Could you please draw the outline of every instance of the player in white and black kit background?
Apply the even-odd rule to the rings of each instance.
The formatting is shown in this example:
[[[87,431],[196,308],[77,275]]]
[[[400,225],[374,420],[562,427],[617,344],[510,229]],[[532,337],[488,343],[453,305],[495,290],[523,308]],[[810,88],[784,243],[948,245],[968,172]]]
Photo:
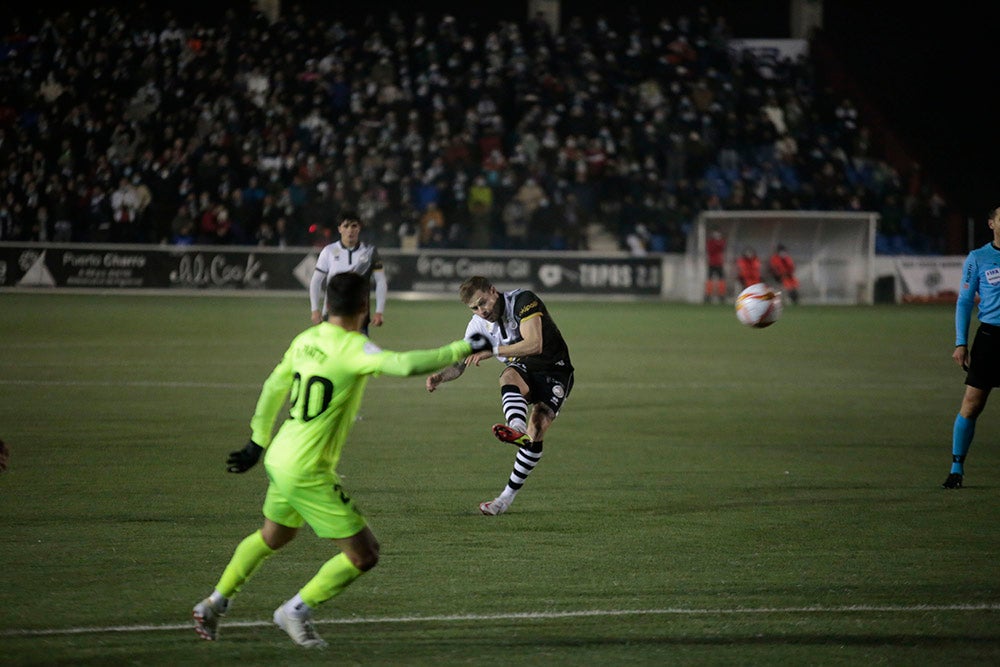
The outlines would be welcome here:
[[[501,401],[506,423],[493,425],[493,433],[499,440],[518,446],[513,470],[502,493],[493,500],[480,503],[480,511],[487,515],[500,515],[508,509],[527,478],[541,460],[545,434],[571,392],[574,380],[574,370],[565,340],[542,300],[533,291],[518,289],[500,293],[485,276],[473,276],[463,282],[459,290],[460,299],[474,312],[465,334],[481,333],[493,342],[492,351],[474,353],[465,360],[426,377],[426,389],[432,393],[441,383],[457,379],[469,366],[495,355],[505,366],[500,377]]]
[[[311,320],[315,324],[325,320],[328,313],[325,301],[325,286],[329,277],[339,273],[350,272],[359,274],[369,279],[369,283],[374,282],[375,290],[375,311],[364,324],[362,331],[367,336],[369,324],[380,327],[384,320],[384,311],[387,295],[387,280],[382,262],[376,247],[360,240],[362,224],[358,215],[352,212],[345,212],[338,227],[340,239],[324,247],[320,253],[310,282],[309,291],[311,310]]]

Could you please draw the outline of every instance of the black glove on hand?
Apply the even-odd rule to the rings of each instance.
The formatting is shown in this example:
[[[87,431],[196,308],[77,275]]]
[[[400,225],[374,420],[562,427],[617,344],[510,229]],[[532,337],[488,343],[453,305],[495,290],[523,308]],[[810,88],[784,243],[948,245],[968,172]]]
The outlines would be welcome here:
[[[251,440],[240,450],[231,452],[227,460],[227,471],[231,473],[241,473],[245,472],[254,466],[258,461],[264,449]]]
[[[486,336],[480,333],[472,333],[464,339],[470,344],[472,352],[474,353],[486,351],[491,351],[493,347],[492,341]]]

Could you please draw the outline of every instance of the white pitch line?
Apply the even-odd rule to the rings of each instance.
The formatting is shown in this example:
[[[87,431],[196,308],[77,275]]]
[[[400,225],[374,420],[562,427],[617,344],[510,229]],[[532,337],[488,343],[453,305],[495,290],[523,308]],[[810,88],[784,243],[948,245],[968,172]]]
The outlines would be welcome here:
[[[124,387],[192,388],[247,389],[260,389],[260,384],[187,382],[149,381],[119,381],[115,380],[93,381],[68,381],[58,380],[54,381],[40,380],[0,380],[0,385],[27,386],[69,386]]]
[[[1000,603],[983,603],[979,604],[939,605],[860,605],[825,607],[818,606],[774,608],[722,608],[688,609],[680,608],[625,610],[590,610],[542,612],[519,612],[496,614],[481,614],[319,619],[314,619],[314,624],[346,625],[367,624],[399,624],[433,622],[457,622],[524,619],[535,620],[592,617],[668,615],[706,616],[717,615],[754,615],[800,613],[811,614],[868,613],[902,613],[1000,611]],[[190,630],[194,622],[182,624],[81,627],[58,629],[16,629],[0,630],[0,637],[26,637],[113,633],[127,633]],[[272,626],[272,621],[227,621],[224,626],[247,628]]]
[[[128,387],[198,389],[226,389],[259,390],[262,383],[223,383],[184,381],[88,380],[0,380],[0,386],[54,386],[77,387]],[[412,385],[380,383],[380,389],[399,388],[412,389]],[[494,386],[483,382],[477,383],[467,383],[466,386],[480,388]],[[626,385],[633,388],[638,385]],[[420,388],[424,387],[421,381]]]

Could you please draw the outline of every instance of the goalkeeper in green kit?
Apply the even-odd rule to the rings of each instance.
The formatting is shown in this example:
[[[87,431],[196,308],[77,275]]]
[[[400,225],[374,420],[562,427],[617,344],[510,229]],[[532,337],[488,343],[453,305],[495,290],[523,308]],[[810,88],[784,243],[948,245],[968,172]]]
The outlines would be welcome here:
[[[297,336],[263,385],[251,423],[251,439],[243,449],[229,454],[227,471],[241,474],[255,465],[263,453],[268,485],[263,505],[264,526],[240,541],[210,596],[195,605],[193,612],[196,632],[206,640],[217,640],[220,619],[227,613],[231,599],[269,556],[292,540],[306,522],[319,537],[330,539],[338,550],[298,592],[274,611],[273,622],[302,647],[323,648],[327,644],[317,635],[311,619],[316,606],[336,596],[379,561],[379,543],[339,480],[336,467],[359,408],[369,376],[383,374],[403,377],[435,371],[459,361],[476,352],[492,349],[487,337],[475,334],[436,349],[396,352],[381,349],[360,332],[368,314],[369,283],[362,275],[344,272],[331,277],[326,290],[330,317]],[[290,413],[272,439],[273,424],[287,397]]]

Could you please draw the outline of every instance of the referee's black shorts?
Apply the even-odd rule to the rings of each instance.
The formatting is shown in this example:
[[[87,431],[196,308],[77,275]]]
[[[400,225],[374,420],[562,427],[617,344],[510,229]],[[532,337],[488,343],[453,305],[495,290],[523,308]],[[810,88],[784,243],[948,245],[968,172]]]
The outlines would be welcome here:
[[[989,390],[1000,385],[1000,326],[980,323],[970,350],[970,360],[969,369],[966,376],[965,384],[983,390]]]

